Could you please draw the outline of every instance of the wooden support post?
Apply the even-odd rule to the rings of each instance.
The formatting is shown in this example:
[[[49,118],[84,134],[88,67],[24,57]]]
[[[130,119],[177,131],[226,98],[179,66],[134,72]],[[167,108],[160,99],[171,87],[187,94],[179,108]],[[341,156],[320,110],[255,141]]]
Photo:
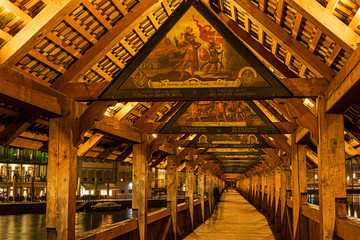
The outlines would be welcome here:
[[[272,184],[271,181],[271,172],[270,172],[266,175],[267,183],[267,188],[266,190],[267,194],[266,205],[266,210],[267,216],[269,216],[271,220],[271,195],[272,195],[271,192],[272,187],[271,184]]]
[[[281,172],[280,168],[279,168],[275,170],[275,209],[275,230],[277,233],[281,232],[281,213],[279,204],[280,202],[280,198],[281,180]]]
[[[274,197],[275,193],[275,172],[273,171],[270,176],[270,199],[269,203],[270,215],[270,221],[271,223],[275,223],[275,195]]]
[[[289,167],[290,157],[288,156],[281,156],[282,159],[286,164],[283,171],[281,171],[281,189],[280,193],[281,205],[281,238],[282,240],[286,240],[287,234],[288,236],[287,229],[287,210],[286,212],[287,204],[287,199],[289,198],[291,190],[290,189],[290,165]]]
[[[319,194],[320,216],[320,239],[333,239],[334,234],[336,217],[346,217],[346,183],[345,160],[344,124],[343,115],[339,114],[330,114],[325,112],[326,107],[325,96],[319,96],[317,100],[318,107],[319,145],[318,156],[319,154]]]
[[[133,145],[133,154],[132,177],[133,186],[132,193],[132,200],[133,218],[138,218],[139,240],[147,240],[147,207],[148,193],[147,195],[148,187],[148,136],[145,134],[143,134],[141,143]]]
[[[213,210],[212,199],[212,187],[211,174],[209,170],[207,168],[206,171],[206,189],[209,206],[210,214],[210,216]]]
[[[190,214],[192,228],[193,230],[194,224],[193,218],[194,214],[194,170],[193,163],[189,161],[186,161],[186,190],[185,194],[186,200],[189,206],[189,210]]]
[[[261,177],[261,208],[262,212],[266,212],[266,202],[265,198],[266,186],[266,174],[262,174]]]
[[[293,234],[292,239],[295,240],[299,240],[300,238],[299,224],[300,218],[300,199],[299,174],[299,163],[298,148],[298,144],[296,144],[296,137],[295,133],[291,133],[291,147],[292,149],[291,153],[292,176],[292,188],[293,212],[292,210],[293,220],[292,232]]]
[[[74,144],[74,130],[76,116],[75,113],[77,112],[75,102],[68,100],[66,103],[66,110],[67,114],[65,117],[57,118],[51,118],[49,125],[49,141],[47,175],[47,193],[46,216],[47,239],[71,240],[75,238],[75,224],[76,202],[76,189],[77,167],[77,150]]]
[[[200,196],[201,207],[202,215],[202,219],[204,223],[205,221],[205,204],[204,200],[205,194],[205,172],[203,164],[199,165],[198,174],[198,193]]]
[[[307,146],[299,143],[298,148],[298,153],[299,175],[299,180],[300,200],[299,198],[300,204],[300,212],[304,205],[307,205],[307,169],[306,156]],[[300,239],[304,240],[308,240],[310,236],[309,235],[309,230],[308,226],[307,221],[304,216],[300,215],[300,226],[299,224]]]
[[[174,235],[174,239],[176,240],[177,238],[177,203],[178,193],[177,189],[178,181],[178,161],[176,161],[176,155],[171,155],[167,157],[167,182],[168,180],[167,187],[167,207],[170,208],[171,212],[171,216]],[[173,152],[176,152],[175,148]]]

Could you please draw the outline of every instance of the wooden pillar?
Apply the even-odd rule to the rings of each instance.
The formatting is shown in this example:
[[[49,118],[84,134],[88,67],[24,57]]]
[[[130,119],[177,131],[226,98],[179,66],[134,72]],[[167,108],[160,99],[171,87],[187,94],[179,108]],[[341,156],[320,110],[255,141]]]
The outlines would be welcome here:
[[[206,171],[206,189],[209,206],[210,214],[211,215],[213,209],[212,200],[212,196],[211,192],[212,188],[211,174],[209,170],[207,168]]]
[[[202,219],[204,223],[205,221],[205,204],[204,200],[205,194],[205,172],[204,167],[203,165],[199,165],[198,172],[198,193],[200,196],[201,207],[202,215]]]
[[[304,145],[300,144],[299,146],[298,144],[298,154],[299,174],[299,179],[300,199],[300,239],[305,240],[309,239],[309,230],[307,221],[305,217],[301,215],[301,210],[304,205],[307,205],[307,173],[306,152],[306,145]]]
[[[270,206],[271,198],[271,173],[270,171],[267,175],[266,173],[266,184],[267,182],[266,189],[266,195],[267,193],[266,200],[266,215],[269,216],[270,216],[271,210],[271,204]]]
[[[261,177],[261,208],[262,212],[265,212],[266,210],[266,206],[265,193],[267,188],[266,187],[266,174],[262,174]]]
[[[170,208],[171,212],[171,216],[174,235],[174,239],[178,238],[177,237],[177,204],[178,192],[177,188],[178,182],[178,164],[176,160],[176,155],[171,155],[167,157],[167,207]]]
[[[270,179],[270,185],[269,183],[270,189],[270,199],[269,203],[270,215],[270,221],[271,223],[275,223],[275,205],[274,201],[275,195],[274,197],[275,191],[275,185],[274,187],[275,181],[275,170],[271,172]]]
[[[286,165],[281,173],[281,189],[280,193],[281,209],[281,238],[282,240],[286,240],[286,238],[288,234],[287,229],[288,229],[287,216],[287,210],[286,212],[287,206],[287,200],[290,196],[290,191],[291,193],[290,186],[290,168],[289,164],[290,160],[289,161],[289,156],[281,156],[281,157],[286,164]]]
[[[132,181],[133,185],[132,192],[132,202],[133,218],[138,218],[139,240],[147,240],[147,207],[148,193],[147,195],[148,187],[148,136],[145,134],[143,134],[142,143],[133,145],[133,153],[132,176]]]
[[[67,114],[65,117],[57,118],[51,118],[49,125],[49,137],[48,160],[47,191],[46,218],[47,239],[58,239],[60,240],[75,239],[75,224],[76,202],[76,189],[77,167],[77,161],[76,148],[74,145],[74,130],[76,115],[76,108],[75,103],[69,100],[67,103]]]
[[[300,238],[299,226],[300,214],[300,197],[299,176],[299,163],[298,150],[298,146],[296,143],[296,137],[295,133],[291,133],[291,154],[292,176],[292,192],[293,212],[292,210],[293,220],[292,232],[293,234],[292,239],[297,240],[301,239]]]
[[[188,203],[189,207],[190,216],[191,220],[192,228],[194,227],[194,223],[193,219],[194,213],[194,170],[193,163],[189,161],[186,161],[186,193],[185,191],[186,202]]]
[[[281,232],[281,213],[280,209],[281,209],[279,205],[280,201],[281,180],[281,170],[279,167],[275,172],[275,211],[275,230],[277,233]]]
[[[319,144],[318,152],[319,160],[319,164],[318,168],[319,172],[319,194],[320,216],[320,239],[333,239],[335,226],[336,217],[346,217],[346,183],[345,160],[344,124],[343,115],[339,114],[330,114],[325,112],[326,104],[324,96],[320,96],[317,103],[318,107]]]

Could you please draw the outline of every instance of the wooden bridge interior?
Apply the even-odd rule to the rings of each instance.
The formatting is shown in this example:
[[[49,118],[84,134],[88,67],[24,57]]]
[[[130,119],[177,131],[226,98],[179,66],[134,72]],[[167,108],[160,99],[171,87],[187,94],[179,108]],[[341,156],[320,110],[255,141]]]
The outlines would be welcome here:
[[[360,1],[353,0],[199,0],[230,30],[291,93],[291,97],[263,97],[251,100],[280,132],[257,134],[269,146],[262,148],[261,159],[254,163],[236,165],[212,159],[212,155],[202,154],[204,148],[187,147],[195,137],[196,133],[157,134],[185,103],[187,99],[160,101],[113,100],[97,101],[100,95],[137,54],[144,50],[146,44],[169,19],[183,1],[175,0],[0,0],[0,144],[49,152],[48,168],[46,228],[50,239],[175,239],[194,229],[210,216],[216,204],[213,189],[225,190],[225,180],[236,182],[236,189],[251,203],[266,215],[281,239],[358,239],[360,235],[360,221],[346,215],[346,186],[345,159],[360,155],[360,51],[357,47],[360,43]],[[131,163],[133,168],[133,219],[75,236],[76,163],[78,155]],[[168,209],[147,214],[147,179],[148,167],[167,168],[167,189]],[[307,183],[306,170],[318,167],[319,206],[307,204]],[[187,175],[186,203],[177,205],[177,171],[185,171]],[[193,195],[194,172],[198,177],[200,198],[195,201]]]

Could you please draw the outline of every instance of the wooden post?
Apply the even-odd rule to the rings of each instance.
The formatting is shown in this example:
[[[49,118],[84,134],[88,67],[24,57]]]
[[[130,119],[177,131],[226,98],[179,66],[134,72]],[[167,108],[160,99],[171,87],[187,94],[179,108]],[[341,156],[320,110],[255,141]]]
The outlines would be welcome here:
[[[277,233],[281,232],[281,213],[279,205],[280,201],[280,197],[281,181],[281,169],[279,168],[275,170],[275,209],[275,230]]]
[[[76,202],[76,189],[77,167],[77,150],[74,144],[74,130],[76,115],[76,109],[75,102],[68,100],[66,105],[67,109],[67,115],[64,117],[50,119],[49,128],[49,139],[47,177],[47,193],[46,216],[47,239],[71,240],[75,238],[75,224]]]
[[[186,193],[185,191],[186,200],[189,206],[189,210],[190,214],[192,228],[193,230],[194,224],[193,218],[194,214],[194,170],[193,163],[189,161],[186,161]]]
[[[266,180],[267,184],[266,191],[267,195],[266,204],[266,215],[270,217],[271,219],[270,215],[271,217],[271,171],[267,174],[266,175]]]
[[[202,219],[204,223],[205,221],[205,204],[204,200],[205,194],[205,173],[204,166],[201,164],[198,169],[198,194],[200,194],[201,207],[202,215]]]
[[[292,162],[291,160],[292,170],[292,192],[293,212],[292,210],[293,216],[293,221],[292,232],[293,234],[292,239],[295,240],[299,240],[300,238],[299,226],[300,214],[300,197],[299,176],[299,163],[298,150],[298,146],[296,143],[296,137],[295,133],[292,133],[291,136],[291,156]]]
[[[177,236],[177,198],[178,193],[177,189],[178,181],[178,164],[176,160],[176,155],[171,155],[167,157],[167,207],[170,208],[171,212],[171,216],[174,235],[174,239],[176,240]],[[175,148],[173,152],[176,152]]]
[[[147,207],[148,193],[147,195],[148,187],[148,137],[145,133],[143,135],[142,143],[133,145],[133,154],[132,177],[133,188],[132,191],[132,200],[133,218],[138,218],[139,238],[141,240],[147,240]]]
[[[270,221],[271,223],[275,223],[275,201],[274,203],[275,197],[275,171],[277,170],[275,170],[271,172],[270,183],[270,188],[271,186],[270,193],[270,199],[269,203],[270,215]]]
[[[287,200],[290,195],[291,190],[290,189],[290,168],[289,164],[290,160],[289,161],[289,156],[281,156],[282,159],[283,157],[283,162],[286,162],[286,165],[281,173],[281,189],[280,193],[281,205],[281,238],[282,240],[286,240],[287,234],[288,236],[287,229],[287,216],[286,212],[287,204]]]
[[[300,204],[300,213],[301,213],[302,206],[307,205],[307,173],[306,152],[306,145],[299,144],[298,147],[298,153],[299,175],[299,182],[300,200],[299,198]],[[300,214],[300,222],[299,228],[300,234],[300,239],[305,240],[309,239],[309,230],[307,222],[305,218],[305,217]]]
[[[346,217],[346,183],[345,160],[344,124],[343,115],[339,114],[330,114],[325,112],[326,104],[324,96],[320,96],[317,100],[318,110],[319,142],[318,154],[319,158],[319,164],[318,168],[319,172],[319,194],[320,216],[320,239],[333,239],[335,226],[336,217]]]
[[[261,208],[262,212],[265,212],[266,210],[266,205],[265,207],[266,203],[265,197],[266,187],[266,174],[262,174],[261,177]]]
[[[210,170],[206,169],[206,189],[209,206],[210,212],[210,216],[213,210],[212,199],[212,192],[211,194],[212,186],[211,175]]]

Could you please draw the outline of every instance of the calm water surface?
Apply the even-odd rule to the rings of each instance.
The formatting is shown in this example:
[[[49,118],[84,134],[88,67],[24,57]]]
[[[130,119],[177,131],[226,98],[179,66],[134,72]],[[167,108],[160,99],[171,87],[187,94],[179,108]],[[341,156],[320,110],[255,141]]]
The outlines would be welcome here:
[[[45,227],[46,219],[45,214],[20,214],[18,215],[12,215],[0,216],[0,227],[1,231],[0,238],[2,240],[39,240],[46,239],[46,231]],[[76,233],[80,233],[94,229],[104,225],[122,221],[128,219],[132,218],[132,209],[120,209],[122,210],[111,212],[76,212]],[[149,212],[160,208],[154,208],[152,209],[148,209]]]

